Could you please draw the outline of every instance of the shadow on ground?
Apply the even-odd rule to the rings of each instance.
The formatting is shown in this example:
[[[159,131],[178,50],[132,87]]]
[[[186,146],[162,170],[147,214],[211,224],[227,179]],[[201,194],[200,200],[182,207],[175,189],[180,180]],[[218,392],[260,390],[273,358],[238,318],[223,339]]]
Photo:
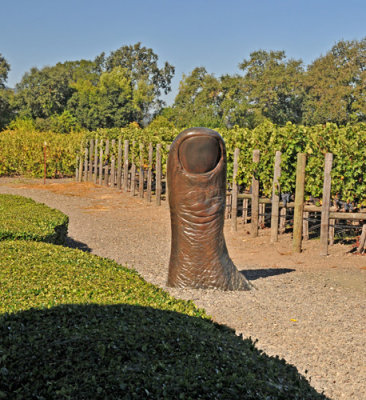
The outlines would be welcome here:
[[[243,270],[239,271],[245,276],[246,279],[251,280],[256,280],[261,278],[265,278],[269,277],[288,273],[296,271],[295,269],[283,268],[268,268],[266,269],[261,269]]]
[[[164,311],[142,306],[89,304],[85,305],[63,305],[43,310],[33,309],[13,314],[0,314],[0,397],[8,399],[62,398],[81,399],[140,399],[144,398],[189,399],[327,399],[322,395],[316,392],[294,367],[277,358],[270,357],[256,349],[255,344],[250,340],[236,336],[233,330],[206,320],[170,311]]]
[[[92,250],[88,245],[82,242],[75,240],[72,238],[68,236],[67,236],[64,244],[62,244],[66,247],[72,248],[74,249],[78,249],[85,252],[89,252],[89,254]]]

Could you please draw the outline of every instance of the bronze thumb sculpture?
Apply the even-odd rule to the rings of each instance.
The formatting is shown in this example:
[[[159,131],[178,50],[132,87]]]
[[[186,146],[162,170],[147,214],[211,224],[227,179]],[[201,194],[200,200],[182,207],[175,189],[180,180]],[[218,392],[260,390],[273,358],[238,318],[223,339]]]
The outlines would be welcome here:
[[[168,184],[172,237],[168,279],[168,285],[174,287],[183,287],[230,290],[249,290],[251,285],[237,269],[229,257],[223,233],[225,204],[226,198],[226,153],[224,141],[218,132],[205,128],[191,128],[180,133],[171,145],[168,161]]]

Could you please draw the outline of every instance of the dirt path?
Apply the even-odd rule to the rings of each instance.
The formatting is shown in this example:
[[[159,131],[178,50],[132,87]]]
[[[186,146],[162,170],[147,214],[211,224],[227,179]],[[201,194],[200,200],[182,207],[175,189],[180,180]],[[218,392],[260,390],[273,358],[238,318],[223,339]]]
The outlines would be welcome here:
[[[22,180],[0,179],[0,193],[10,193],[23,195],[59,209],[70,216],[69,233],[71,246],[88,249],[93,253],[110,258],[134,268],[147,280],[164,288],[176,297],[193,300],[197,305],[204,308],[218,322],[232,327],[239,333],[258,340],[257,346],[270,355],[277,355],[298,368],[318,391],[323,391],[332,399],[366,399],[366,257],[349,254],[351,246],[337,245],[331,247],[329,257],[318,256],[319,240],[312,240],[305,243],[303,252],[298,255],[291,254],[291,238],[283,235],[277,245],[269,245],[269,231],[264,229],[256,239],[249,238],[248,227],[240,225],[238,233],[234,235],[227,226],[225,233],[230,255],[238,267],[258,289],[247,292],[223,292],[212,290],[184,290],[172,289],[165,286],[170,247],[170,227],[169,212],[166,204],[158,207],[143,200],[117,191],[88,184],[79,184],[70,182],[41,184]]]

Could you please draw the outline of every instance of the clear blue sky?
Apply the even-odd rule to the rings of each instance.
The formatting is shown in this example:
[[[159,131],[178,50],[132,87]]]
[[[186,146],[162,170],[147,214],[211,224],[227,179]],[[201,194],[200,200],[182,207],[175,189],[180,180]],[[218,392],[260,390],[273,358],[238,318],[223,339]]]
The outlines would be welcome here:
[[[139,41],[145,46],[150,47],[157,53],[161,62],[167,61],[177,67],[172,87],[173,92],[168,98],[169,102],[173,100],[183,73],[187,74],[198,66],[204,66],[209,72],[218,75],[239,72],[238,64],[254,50],[284,50],[289,58],[300,58],[307,64],[326,52],[339,40],[359,40],[366,36],[366,0],[165,0],[14,0],[0,2],[0,52],[12,66],[7,85],[13,88],[21,79],[24,73],[34,66],[41,67],[69,60],[92,59],[103,51],[107,54],[123,45],[133,44]]]

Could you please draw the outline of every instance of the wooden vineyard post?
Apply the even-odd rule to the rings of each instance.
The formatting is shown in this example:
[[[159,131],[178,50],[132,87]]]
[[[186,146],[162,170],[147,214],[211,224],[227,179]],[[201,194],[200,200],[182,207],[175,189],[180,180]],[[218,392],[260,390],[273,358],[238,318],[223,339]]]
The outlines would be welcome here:
[[[363,253],[365,249],[366,241],[366,224],[363,224],[362,229],[361,235],[359,241],[359,245],[357,249],[358,254],[359,253]]]
[[[225,214],[224,218],[227,219],[231,218],[232,200],[232,194],[231,192],[227,192],[226,195],[226,199],[225,206],[226,204],[225,210]]]
[[[309,240],[309,212],[305,211],[303,213],[303,240]]]
[[[161,164],[161,144],[157,144],[156,151],[156,203],[159,207],[161,204],[161,191],[162,193],[161,180],[162,171]]]
[[[110,180],[110,185],[113,189],[115,185],[115,157],[116,156],[112,155],[111,163]]]
[[[259,225],[260,227],[264,227],[265,223],[265,205],[264,203],[260,203],[259,206],[259,219],[258,217]]]
[[[325,158],[324,174],[323,189],[322,208],[321,217],[321,227],[320,236],[321,250],[320,254],[323,256],[328,256],[328,248],[329,226],[330,200],[331,200],[331,174],[333,158],[333,153],[326,153]]]
[[[93,179],[93,166],[94,148],[94,140],[92,139],[90,139],[89,152],[89,168],[88,181],[92,181]]]
[[[274,243],[278,241],[278,236],[279,214],[279,210],[280,188],[279,179],[281,175],[281,157],[282,153],[280,151],[276,151],[275,158],[274,173],[273,184],[272,195],[271,218],[271,243]]]
[[[238,148],[235,148],[234,153],[233,177],[232,190],[232,199],[231,197],[232,205],[231,226],[232,231],[237,231],[237,219],[238,190],[237,180],[238,166],[238,162],[240,151]]]
[[[256,168],[253,173],[252,184],[252,188],[251,211],[251,237],[258,237],[258,227],[259,205],[259,182],[256,175],[257,175]],[[260,150],[253,150],[253,162],[258,164],[260,159]]]
[[[245,198],[243,200],[243,206],[242,214],[243,224],[247,224],[248,222],[248,210],[249,200]]]
[[[45,141],[43,146],[44,160],[44,177],[43,184],[46,184],[47,170],[47,142]]]
[[[111,187],[114,187],[115,185],[116,164],[115,156],[116,140],[114,139],[112,139],[111,143],[110,158],[111,162],[110,171],[110,177],[109,182]]]
[[[166,166],[165,183],[166,203],[169,208],[169,198],[168,181],[168,162],[170,147],[172,145],[166,145],[166,149],[168,154],[167,155],[166,162]]]
[[[81,154],[79,161],[79,169],[78,182],[82,182],[83,166],[83,157]]]
[[[128,155],[129,151],[129,140],[125,140],[124,143],[124,158],[123,177],[123,191],[126,192],[128,191],[128,184],[129,164],[129,159]]]
[[[118,140],[118,145],[117,164],[117,189],[120,190],[121,188],[122,170],[122,142],[120,137]]]
[[[144,197],[144,157],[143,153],[144,147],[142,143],[140,143],[139,147],[140,155],[139,164],[140,162],[139,175],[139,197],[142,198]]]
[[[131,161],[132,165],[131,166],[131,195],[134,196],[135,196],[136,186],[136,171],[135,154],[135,150],[136,142],[134,141],[132,142]]]
[[[103,175],[103,140],[101,140],[100,154],[99,159],[99,179],[98,181],[99,185],[102,185]]]
[[[98,167],[98,140],[96,137],[95,141],[94,158],[94,166],[93,183],[95,184],[97,183]]]
[[[103,184],[104,186],[108,186],[109,170],[109,139],[106,140],[105,157],[104,175],[104,179]]]
[[[287,209],[286,207],[282,207],[280,211],[280,218],[279,229],[279,233],[283,234],[284,232],[285,234],[286,226],[286,221]]]
[[[334,245],[334,241],[335,229],[336,219],[332,219],[334,218],[330,219],[329,220],[329,245],[332,246]]]
[[[79,178],[79,158],[81,157],[77,156],[76,159],[75,177],[75,181],[78,182]]]
[[[298,153],[297,158],[296,183],[295,198],[294,217],[293,232],[293,250],[296,254],[301,252],[302,235],[303,219],[304,199],[305,177],[306,154],[302,153]]]
[[[84,150],[84,181],[86,182],[88,178],[88,150],[87,146]]]
[[[148,166],[147,185],[147,195],[146,200],[149,202],[151,202],[152,182],[152,173],[153,153],[153,147],[151,142],[149,143],[148,162]]]

